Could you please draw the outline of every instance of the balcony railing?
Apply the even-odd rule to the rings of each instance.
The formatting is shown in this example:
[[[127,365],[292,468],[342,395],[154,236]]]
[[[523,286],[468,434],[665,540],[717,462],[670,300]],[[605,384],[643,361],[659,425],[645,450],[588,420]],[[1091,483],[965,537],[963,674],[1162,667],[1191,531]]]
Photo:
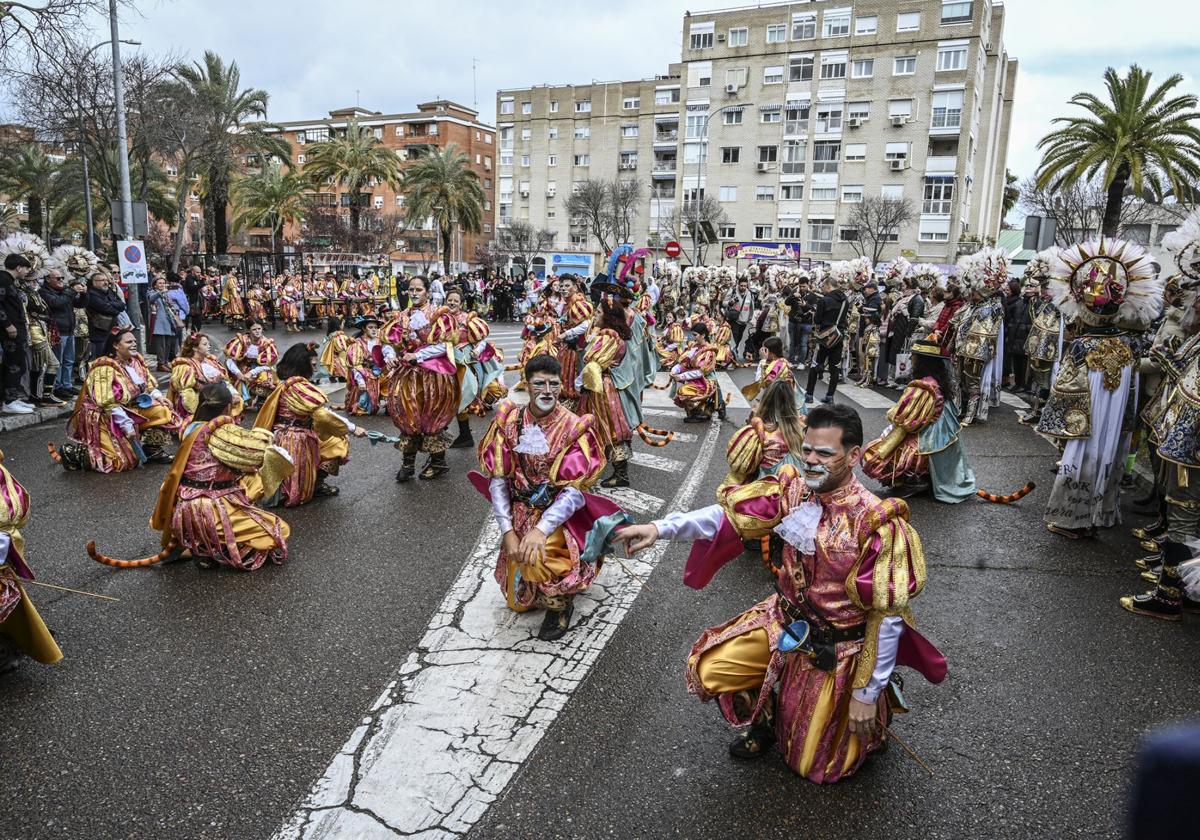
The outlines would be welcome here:
[[[925,171],[930,174],[941,173],[955,173],[957,165],[957,156],[932,156],[927,158],[926,163]]]
[[[654,163],[652,170],[654,172],[675,172],[677,168],[676,161],[660,161]]]
[[[665,142],[674,142],[678,140],[678,130],[670,130],[672,131],[656,132],[654,139],[654,142],[658,143]]]

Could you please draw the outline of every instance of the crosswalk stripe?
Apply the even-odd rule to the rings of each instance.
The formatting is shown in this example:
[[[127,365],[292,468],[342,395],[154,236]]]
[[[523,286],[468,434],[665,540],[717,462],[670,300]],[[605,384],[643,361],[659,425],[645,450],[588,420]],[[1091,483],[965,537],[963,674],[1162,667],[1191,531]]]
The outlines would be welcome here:
[[[614,501],[627,511],[641,515],[656,514],[663,506],[664,500],[656,496],[630,488],[602,488],[597,486],[593,491]]]
[[[685,463],[673,459],[639,451],[634,453],[631,460],[636,465],[662,471],[674,473],[683,471]]]
[[[894,405],[895,401],[870,389],[864,388],[851,384],[844,384],[839,386],[835,396],[842,396],[850,398],[862,408],[871,409],[889,409]]]
[[[591,589],[575,598],[571,632],[557,642],[543,643],[531,634],[541,617],[516,614],[507,608],[492,575],[501,533],[489,514],[471,554],[417,646],[365,716],[357,720],[350,736],[290,819],[275,835],[275,840],[317,840],[354,837],[363,840],[392,840],[400,834],[440,840],[465,835],[499,796],[539,743],[605,648],[643,588],[616,563],[606,565]],[[714,423],[709,429],[689,471],[669,505],[674,511],[691,508],[719,440],[721,427]],[[663,542],[623,564],[640,579],[648,579],[671,544]]]
[[[663,416],[668,417],[681,418],[685,416],[685,412],[677,407],[666,408],[664,407],[649,407],[643,406],[643,414],[649,416]]]
[[[1005,405],[1018,409],[1027,410],[1031,407],[1027,401],[1009,392],[1001,391],[1000,402]]]

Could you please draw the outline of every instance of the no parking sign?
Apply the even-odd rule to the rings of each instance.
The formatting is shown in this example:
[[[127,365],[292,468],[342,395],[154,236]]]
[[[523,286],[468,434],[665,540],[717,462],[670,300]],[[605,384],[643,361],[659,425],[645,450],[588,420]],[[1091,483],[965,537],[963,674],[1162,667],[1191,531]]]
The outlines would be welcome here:
[[[118,262],[122,279],[125,284],[148,284],[148,269],[143,242],[126,240],[117,242]]]

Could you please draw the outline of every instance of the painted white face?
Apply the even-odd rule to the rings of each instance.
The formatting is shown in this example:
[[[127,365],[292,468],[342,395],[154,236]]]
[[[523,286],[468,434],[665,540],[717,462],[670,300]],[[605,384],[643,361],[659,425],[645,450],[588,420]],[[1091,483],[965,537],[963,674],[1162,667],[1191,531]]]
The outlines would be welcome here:
[[[533,404],[535,415],[540,416],[547,414],[555,408],[561,388],[561,378],[547,373],[538,372],[531,377],[528,383]]]

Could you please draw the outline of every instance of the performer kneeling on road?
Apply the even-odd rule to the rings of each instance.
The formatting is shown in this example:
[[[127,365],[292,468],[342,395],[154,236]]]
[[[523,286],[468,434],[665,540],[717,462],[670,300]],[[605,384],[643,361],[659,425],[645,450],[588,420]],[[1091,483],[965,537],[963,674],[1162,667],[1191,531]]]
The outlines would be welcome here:
[[[897,499],[881,500],[867,490],[853,474],[864,444],[861,419],[849,406],[837,405],[813,409],[807,416],[802,471],[785,464],[779,474],[742,485],[723,485],[718,491],[719,504],[619,530],[614,538],[633,554],[661,540],[695,540],[683,580],[695,589],[705,586],[719,567],[743,551],[743,541],[770,536],[771,556],[778,559],[776,593],[726,624],[706,630],[692,648],[686,674],[688,689],[703,701],[715,699],[731,724],[750,727],[729,748],[734,758],[757,758],[778,739],[789,767],[815,783],[834,782],[857,771],[869,753],[882,748],[891,711],[904,709],[894,665],[913,666],[932,682],[940,682],[946,674],[945,658],[913,628],[909,601],[925,587],[925,562],[921,541],[909,523],[907,503]]]
[[[480,471],[469,474],[475,487],[490,499],[503,539],[495,573],[509,607],[518,613],[541,607],[547,610],[538,637],[547,641],[561,638],[569,628],[573,598],[589,586],[600,569],[605,536],[630,519],[610,500],[586,492],[596,483],[606,464],[592,415],[578,416],[559,402],[562,385],[560,361],[544,353],[529,360],[523,370],[530,397],[527,408],[504,400],[478,448]]]

